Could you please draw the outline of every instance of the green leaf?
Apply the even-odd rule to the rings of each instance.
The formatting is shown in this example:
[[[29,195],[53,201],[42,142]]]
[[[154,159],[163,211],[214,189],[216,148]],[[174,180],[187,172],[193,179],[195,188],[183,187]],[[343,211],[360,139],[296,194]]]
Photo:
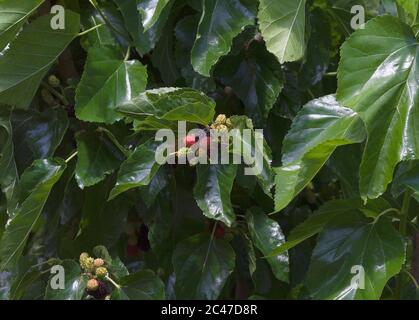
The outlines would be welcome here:
[[[274,184],[275,175],[271,167],[272,157],[271,151],[269,146],[263,138],[263,142],[255,143],[255,133],[253,129],[253,124],[251,120],[245,116],[232,116],[230,119],[234,129],[240,129],[233,132],[232,137],[233,141],[238,141],[241,145],[241,151],[239,154],[242,158],[246,166],[245,170],[250,169],[254,172],[248,173],[245,172],[246,175],[255,175],[258,183],[266,195],[272,198],[271,190]],[[244,138],[243,129],[248,129],[252,130],[251,134],[252,140],[251,142]],[[258,163],[254,156],[258,154],[261,154],[261,163]],[[231,153],[236,154],[236,150],[232,149]]]
[[[31,0],[25,1],[5,0],[0,1],[0,51],[2,51],[14,38],[30,15],[45,1],[43,0]]]
[[[81,40],[81,44],[86,52],[92,47],[96,46],[117,45],[117,42],[113,36],[110,30],[107,26],[100,13],[91,6],[90,6],[81,12],[81,20],[83,29],[87,30],[94,27],[97,27],[94,32],[89,32],[83,36]]]
[[[150,37],[145,34],[142,23],[138,23],[141,19],[139,10],[137,10],[138,1],[126,0],[119,0],[114,2],[119,10],[123,18],[125,27],[133,40],[135,47],[140,54],[144,54],[151,50],[154,45],[151,41]]]
[[[413,197],[419,202],[419,161],[410,162],[402,163],[396,173],[392,185],[391,190],[394,197],[399,197],[404,191],[405,193],[407,188],[413,192]]]
[[[42,16],[30,24],[26,26],[23,30],[11,44],[9,49],[0,58],[0,102],[22,108],[26,108],[29,104],[37,90],[43,77],[44,77],[54,62],[63,51],[78,34],[80,26],[80,20],[79,15],[67,10],[65,13],[65,29],[52,30],[50,25],[53,15],[48,15]]]
[[[418,17],[419,13],[419,0],[397,0],[397,4],[401,6],[405,12],[411,25],[415,23]]]
[[[130,101],[124,103],[118,107],[118,111],[125,115],[135,119],[149,121],[154,119],[159,120],[184,121],[206,125],[211,122],[214,116],[215,103],[201,92],[187,88],[160,88],[147,91],[134,98]]]
[[[419,110],[419,97],[417,72],[419,65],[419,46],[412,29],[395,18],[390,16],[382,16],[374,19],[367,23],[366,27],[355,32],[347,42],[342,46],[341,53],[342,58],[338,70],[338,86],[337,97],[340,102],[356,111],[365,123],[367,129],[368,137],[360,169],[360,191],[363,198],[376,198],[384,192],[392,179],[395,166],[401,161],[414,159],[418,157],[419,150],[417,118]]]
[[[164,283],[157,277],[153,271],[149,270],[141,270],[133,274],[128,275],[120,279],[118,283],[121,287],[120,289],[115,289],[113,293],[111,298],[117,300],[163,300],[165,297]]]
[[[309,20],[311,28],[311,32],[306,51],[304,62],[299,72],[301,79],[301,83],[304,88],[300,88],[301,90],[305,90],[318,83],[322,80],[323,76],[328,71],[331,55],[331,27],[327,15],[319,7],[309,13]]]
[[[39,298],[43,296],[43,292],[37,292],[37,284],[40,284],[42,286],[41,290],[45,288],[45,279],[42,278],[42,267],[43,263],[39,264],[38,265],[36,257],[32,256],[28,256],[26,257],[22,257],[18,262],[16,266],[12,271],[13,275],[13,280],[10,287],[9,300],[23,300],[34,299]]]
[[[54,273],[50,278],[47,284],[45,295],[45,300],[82,300],[85,290],[88,279],[88,276],[84,274],[79,265],[79,264],[72,260],[64,260],[61,265],[64,269],[65,275],[64,289],[53,289],[51,286],[51,281],[54,281]]]
[[[177,67],[174,52],[174,42],[173,23],[168,23],[165,28],[162,35],[157,43],[152,55],[151,59],[153,66],[157,68],[160,72],[160,74],[165,84],[170,86],[175,84],[176,80],[179,79],[180,75]]]
[[[218,239],[211,239],[209,235],[203,234],[198,234],[183,241],[178,244],[173,255],[172,260],[176,277],[175,290],[177,299],[193,299],[212,300],[217,299],[229,276],[233,271],[235,263],[235,255],[233,249],[226,241]]]
[[[203,9],[201,19],[199,24],[195,41],[192,51],[191,59],[194,69],[202,75],[209,77],[211,69],[221,57],[227,54],[231,48],[233,38],[239,34],[246,26],[254,23],[254,14],[238,0],[208,0],[202,1]]]
[[[105,47],[93,47],[89,51],[83,75],[76,92],[76,112],[77,116],[80,120],[96,122],[112,123],[122,118],[122,116],[116,112],[115,107],[123,102],[131,99],[144,91],[147,84],[147,69],[139,62],[135,60],[129,61],[125,61],[121,53],[116,47],[107,46]]]
[[[78,134],[76,138],[77,140],[78,159],[76,169],[76,179],[79,186],[82,189],[86,187],[94,185],[103,180],[106,176],[116,170],[125,159],[125,155],[113,141],[114,137],[112,137],[110,132],[106,131],[95,132],[93,131],[88,131]]]
[[[7,268],[14,265],[24,249],[26,241],[40,217],[43,208],[51,190],[62,174],[66,166],[65,162],[60,159],[47,159],[43,160],[36,160],[30,167],[26,169],[22,175],[13,200],[16,205],[16,209],[10,214],[10,219],[2,236],[0,250],[0,270]]]
[[[14,130],[14,140],[24,142],[32,152],[35,159],[38,159],[52,157],[61,143],[69,125],[69,122],[66,111],[62,109],[48,109],[41,113],[41,112],[29,109],[31,110],[15,110],[13,113],[13,122],[16,127]]]
[[[14,158],[14,148],[12,132],[11,115],[12,111],[11,108],[5,107],[0,106],[0,185],[1,189],[5,194],[7,198],[11,198],[17,184],[19,176],[17,171],[16,164]]]
[[[276,176],[275,210],[278,211],[286,207],[292,200],[313,178],[322,167],[330,156],[338,146],[362,142],[365,137],[365,131],[362,122],[356,113],[349,109],[343,107],[338,104],[334,96],[330,95],[312,101],[303,107],[294,120],[291,128],[284,140],[283,149],[283,166],[279,168],[275,168]]]
[[[340,28],[345,37],[349,36],[354,30],[351,25],[351,21],[355,13],[351,12],[353,7],[357,5],[362,6],[365,10],[366,16],[366,20],[379,14],[380,6],[385,6],[387,1],[373,0],[327,0],[327,5],[326,9],[332,19]],[[392,2],[394,1],[390,0]]]
[[[115,40],[124,51],[126,51],[130,44],[130,35],[126,27],[123,15],[116,3],[116,1],[102,1],[92,0],[88,5],[94,7],[93,15],[97,16],[97,12],[101,18],[100,19],[106,26],[111,34]],[[136,12],[137,10],[130,8],[132,12]],[[135,2],[131,1],[131,3],[135,5]]]
[[[321,233],[313,254],[307,277],[307,285],[313,299],[379,299],[385,285],[391,277],[399,273],[405,260],[405,241],[385,216],[372,223],[361,214],[352,211],[350,214],[340,215],[330,222]],[[357,272],[359,277],[363,275],[360,271],[354,272],[353,268],[358,266],[362,267],[365,273],[365,280],[363,289],[351,284],[352,280]]]
[[[182,76],[185,80],[187,86],[205,92],[211,92],[215,90],[215,86],[214,79],[206,77],[195,71],[191,62],[191,52],[194,44],[194,40],[198,26],[200,18],[199,14],[193,14],[185,17],[176,24],[175,33],[176,37],[175,52],[175,56],[176,62],[181,71]]]
[[[124,163],[122,164],[118,173],[117,181],[109,196],[110,200],[124,192],[133,188],[148,185],[151,181],[153,177],[161,166],[156,161],[156,149],[160,143],[150,140],[145,143],[137,147]]]
[[[147,1],[143,1],[143,3],[141,7],[140,6],[140,11],[143,17],[143,19],[142,24],[143,22],[144,31],[146,31],[152,27],[155,24],[163,10],[171,1],[173,5],[173,1],[167,0],[145,0]]]
[[[287,242],[283,243],[267,255],[274,256],[281,254],[322,231],[326,224],[339,216],[349,215],[355,212],[364,213],[365,216],[373,216],[372,211],[377,215],[390,207],[385,201],[379,199],[371,201],[364,205],[360,199],[347,199],[343,200],[332,200],[323,205],[322,207],[291,231],[287,238]]]
[[[209,218],[221,221],[230,227],[235,220],[235,214],[231,202],[230,195],[237,172],[237,165],[232,164],[228,165],[211,164],[207,165],[202,164],[197,166],[197,181],[194,190],[194,195],[198,205],[205,215]]]
[[[109,178],[104,181],[91,187],[85,189],[84,194],[84,201],[79,228],[75,242],[71,244],[71,248],[78,248],[78,255],[80,251],[89,251],[98,245],[102,245],[108,248],[113,248],[121,237],[121,233],[125,230],[127,223],[126,219],[129,211],[133,209],[132,204],[127,198],[121,197],[112,201],[106,201],[114,180],[113,178]],[[113,265],[110,270],[115,271]],[[119,270],[116,270],[119,276]]]
[[[266,51],[265,45],[254,40],[246,51],[242,51],[237,55],[232,55],[227,57],[221,61],[216,70],[216,74],[219,75],[223,84],[232,88],[237,96],[242,100],[245,106],[246,113],[254,122],[256,126],[262,127],[279,95],[284,85],[284,81],[281,66],[273,55]]]
[[[280,226],[276,221],[271,219],[259,208],[252,208],[246,214],[246,219],[251,237],[254,244],[265,256],[271,253],[273,249],[281,245],[285,242],[285,237]],[[267,261],[270,265],[274,274],[277,279],[289,283],[289,259],[287,251],[275,256],[268,257]]]
[[[304,56],[305,48],[305,10],[306,0],[283,0],[279,1],[271,0],[260,0],[260,4],[258,14],[259,24],[262,35],[266,42],[268,50],[276,56],[281,63],[295,61],[300,59]]]

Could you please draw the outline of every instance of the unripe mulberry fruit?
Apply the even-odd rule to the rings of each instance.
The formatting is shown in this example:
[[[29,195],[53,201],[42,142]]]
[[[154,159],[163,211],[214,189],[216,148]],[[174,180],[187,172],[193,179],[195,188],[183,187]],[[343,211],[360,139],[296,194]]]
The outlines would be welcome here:
[[[50,75],[48,78],[48,82],[51,86],[55,88],[60,86],[60,80],[54,75]]]
[[[80,264],[82,264],[87,260],[85,259],[89,258],[89,254],[85,252],[84,252],[80,254],[79,260]]]
[[[90,294],[93,292],[95,292],[99,287],[99,281],[95,279],[92,279],[88,280],[86,287],[87,292]]]
[[[219,115],[218,115],[215,121],[215,123],[220,124],[225,124],[227,119],[226,115],[225,114],[221,114]]]
[[[108,274],[108,270],[104,267],[100,267],[96,269],[95,273],[98,278],[105,278]]]
[[[229,117],[228,119],[227,117],[225,125],[229,128],[233,127],[232,126],[232,123]]]
[[[228,127],[226,125],[222,124],[220,126],[219,124],[216,128],[219,132],[224,133],[228,133]]]
[[[183,140],[183,144],[187,147],[190,147],[196,143],[196,141],[195,136],[188,136],[190,135],[186,136]]]
[[[108,289],[105,283],[104,282],[99,280],[99,282],[98,280],[99,285],[97,290],[91,293],[88,294],[92,295],[95,299],[100,300],[104,300],[108,295],[109,294]]]
[[[94,259],[91,257],[87,257],[85,260],[80,263],[81,267],[87,272],[92,272],[94,269],[95,268],[94,263]]]
[[[98,268],[103,266],[104,264],[104,263],[103,259],[99,258],[98,258],[94,260],[94,267]]]

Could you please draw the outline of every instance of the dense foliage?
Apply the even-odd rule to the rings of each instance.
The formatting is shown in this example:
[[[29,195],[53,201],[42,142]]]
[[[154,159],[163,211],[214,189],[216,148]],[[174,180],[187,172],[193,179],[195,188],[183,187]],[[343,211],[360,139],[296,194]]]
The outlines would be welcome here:
[[[419,197],[419,0],[60,0],[0,0],[0,298],[10,299],[415,299],[418,291],[419,265],[418,205]],[[242,132],[247,128],[256,140],[256,129],[263,129],[262,170],[253,176],[244,173],[258,147],[253,143],[243,150],[243,164],[159,164],[155,157],[161,143],[155,140],[155,133],[162,128],[178,130],[178,121],[186,121],[188,129],[200,128]],[[364,8],[366,24],[354,26],[355,8]],[[60,269],[65,271],[64,287],[54,287]],[[177,148],[171,156],[189,152],[189,140],[186,149]]]

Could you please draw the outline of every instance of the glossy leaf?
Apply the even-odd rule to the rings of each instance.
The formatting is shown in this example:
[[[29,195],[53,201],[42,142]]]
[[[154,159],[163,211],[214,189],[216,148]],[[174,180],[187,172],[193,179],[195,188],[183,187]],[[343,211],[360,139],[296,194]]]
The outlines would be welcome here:
[[[194,15],[187,16],[176,24],[175,31],[176,38],[175,51],[176,64],[177,64],[184,79],[187,85],[192,88],[206,92],[211,92],[215,90],[215,86],[214,79],[206,77],[195,71],[192,65],[191,58],[191,52],[193,47],[197,29],[200,19],[200,15],[196,14]]]
[[[15,110],[13,113],[14,134],[15,140],[26,144],[32,152],[35,159],[38,159],[52,157],[61,143],[69,125],[67,114],[63,109],[47,109],[43,113],[31,110]]]
[[[209,235],[199,234],[180,242],[177,246],[172,259],[176,277],[175,290],[177,299],[203,299],[212,300],[217,299],[229,276],[232,272],[235,264],[235,255],[233,249],[226,241],[218,239],[211,239]]]
[[[43,160],[36,160],[22,175],[13,200],[16,205],[16,209],[10,214],[10,219],[1,239],[0,254],[0,269],[4,269],[13,266],[22,253],[26,242],[35,225],[39,219],[43,208],[51,190],[54,185],[58,180],[66,167],[65,162],[59,159],[47,159]]]
[[[124,154],[117,145],[113,142],[109,132],[96,132],[89,131],[80,133],[77,137],[77,143],[78,157],[76,169],[76,179],[80,188],[83,188],[94,185],[101,181],[109,174],[118,168],[125,158]]]
[[[159,89],[149,90],[142,94],[123,104],[118,107],[118,111],[127,116],[140,120],[151,120],[155,119],[159,120],[180,121],[184,121],[206,125],[213,119],[215,104],[212,100],[203,94],[195,90],[187,88],[161,88]]]
[[[376,198],[382,194],[392,179],[395,166],[402,160],[414,159],[418,158],[419,146],[417,139],[419,132],[416,123],[419,107],[419,94],[417,88],[419,84],[418,72],[419,60],[419,45],[411,28],[390,16],[382,16],[374,19],[367,23],[365,29],[358,30],[343,46],[341,51],[342,59],[339,66],[338,75],[338,86],[337,97],[340,102],[356,111],[365,123],[368,134],[368,138],[364,153],[360,171],[360,190],[363,198]]]
[[[65,275],[64,289],[56,288],[53,289],[51,286],[52,281],[55,285],[54,280],[54,273],[50,278],[47,285],[45,295],[45,300],[82,300],[85,293],[85,290],[88,279],[87,275],[83,273],[78,263],[72,260],[64,260],[61,265],[64,269]]]
[[[19,176],[17,170],[14,158],[14,147],[12,134],[11,113],[11,108],[3,107],[0,106],[0,186],[2,191],[6,196],[7,198],[11,198],[18,181]]]
[[[243,101],[246,109],[246,115],[251,118],[257,127],[262,127],[279,95],[284,85],[284,81],[281,66],[275,57],[267,51],[265,47],[262,43],[254,41],[250,45],[246,51],[242,51],[237,55],[231,55],[222,60],[217,68],[217,75],[219,75],[223,84],[232,88],[237,96]]]
[[[76,113],[79,120],[98,122],[112,123],[122,118],[120,114],[116,112],[115,107],[123,102],[131,99],[144,91],[147,83],[147,69],[139,62],[134,60],[130,61],[124,61],[121,52],[115,47],[94,47],[89,50],[83,75],[76,93]]]
[[[412,191],[415,198],[419,201],[419,161],[414,161],[412,162],[407,162],[401,164],[396,172],[392,186],[392,194],[396,197],[400,196],[404,192],[408,190]]]
[[[327,11],[331,17],[336,23],[340,27],[341,31],[346,37],[351,35],[355,30],[351,27],[351,22],[354,17],[354,13],[352,11],[355,6],[359,5],[363,7],[365,11],[366,16],[366,20],[372,17],[377,15],[379,10],[380,5],[385,5],[385,1],[375,0],[327,0]]]
[[[268,50],[276,56],[281,63],[299,60],[303,57],[305,50],[305,10],[306,0],[283,0],[279,1],[271,0],[260,0],[258,15],[260,29],[263,37],[265,39]]]
[[[121,237],[121,233],[125,230],[127,223],[126,221],[128,213],[132,208],[132,204],[127,198],[121,197],[108,202],[108,195],[115,179],[109,178],[104,181],[91,187],[85,189],[84,194],[84,201],[81,214],[81,218],[77,235],[75,241],[71,243],[71,248],[76,248],[80,251],[89,251],[99,245],[102,245],[108,248],[113,248]],[[111,267],[112,271],[115,271],[114,266]]]
[[[271,190],[274,184],[275,175],[271,167],[272,157],[270,148],[266,141],[255,143],[255,134],[252,121],[245,116],[233,116],[230,118],[233,128],[238,129],[232,136],[233,141],[235,140],[239,142],[241,146],[241,152],[239,153],[246,166],[245,170],[251,169],[251,172],[244,173],[247,175],[255,175],[258,183],[266,195],[272,198]],[[252,142],[245,138],[243,129],[249,129]],[[233,145],[233,150],[230,151],[234,154],[238,154]],[[260,163],[255,157],[258,153],[260,157]]]
[[[118,175],[116,184],[112,190],[109,197],[111,199],[128,190],[138,187],[148,185],[156,173],[160,166],[156,161],[156,149],[159,144],[151,140],[139,146],[138,146],[128,158],[121,166]]]
[[[0,51],[2,51],[13,39],[20,30],[23,25],[30,15],[42,4],[44,0],[14,1],[16,0],[4,0],[0,2]]]
[[[79,15],[67,10],[65,13],[65,29],[52,30],[50,26],[52,15],[43,16],[26,26],[23,30],[11,44],[9,49],[0,58],[0,102],[22,108],[26,108],[36,92],[42,79],[57,58],[76,36],[80,27],[80,22]]]
[[[399,273],[405,260],[405,243],[400,234],[396,231],[387,217],[383,217],[374,222],[370,221],[361,214],[351,213],[337,217],[329,223],[321,233],[313,255],[307,277],[307,283],[311,296],[315,299],[379,299],[386,284],[390,278]],[[356,285],[352,285],[352,279],[356,273],[360,274],[359,266],[363,268],[365,279],[364,283]],[[359,288],[363,284],[365,288]]]
[[[140,11],[143,17],[143,21],[141,22],[143,23],[144,31],[146,31],[149,29],[155,24],[164,8],[171,2],[173,3],[173,1],[169,0],[145,0],[147,1],[143,1],[143,5],[140,7]]]
[[[163,7],[159,6],[158,14],[153,15],[153,25],[146,30],[144,29],[142,21],[143,21],[143,14],[147,15],[146,12],[151,13],[152,8],[156,4],[156,0],[141,0],[137,1],[127,0],[117,0],[115,2],[123,18],[126,30],[127,30],[131,37],[133,46],[140,55],[144,55],[152,50],[162,35],[172,7],[174,1],[170,1]]]
[[[271,253],[273,249],[285,243],[285,237],[279,225],[276,221],[271,219],[259,208],[253,208],[247,212],[246,217],[248,224],[250,234],[254,244],[262,253],[265,256]],[[287,252],[283,252],[275,256],[268,257],[267,261],[271,267],[273,273],[277,279],[289,283],[289,258]]]
[[[86,51],[95,46],[107,46],[105,45],[113,46],[117,45],[117,42],[113,36],[99,12],[92,7],[88,7],[90,8],[81,12],[81,21],[84,29],[87,30],[91,28],[96,27],[95,32],[88,32],[81,40],[81,44]]]
[[[208,77],[212,68],[222,56],[227,54],[230,50],[233,38],[238,35],[245,26],[254,23],[254,14],[238,0],[207,0],[202,2],[203,6],[202,15],[198,28],[195,42],[192,51],[191,59],[194,69],[201,74]]]
[[[174,38],[173,27],[172,23],[168,23],[166,26],[162,35],[157,43],[152,56],[152,62],[154,66],[158,69],[163,80],[166,85],[171,86],[175,84],[176,80],[179,80],[180,74],[177,68],[174,52]]]
[[[153,271],[149,270],[141,270],[137,272],[126,276],[120,279],[118,283],[121,287],[120,289],[116,289],[112,294],[112,298],[118,300],[161,300],[165,298],[164,283],[157,277]]]
[[[285,243],[283,243],[270,253],[267,255],[272,256],[280,254],[294,247],[309,238],[321,232],[327,223],[338,217],[352,214],[355,212],[362,213],[367,217],[376,216],[390,207],[386,201],[377,199],[369,202],[365,206],[360,199],[346,199],[344,200],[332,200],[328,202],[321,207],[314,214],[309,216],[304,222],[300,224],[290,232]]]
[[[365,134],[362,122],[356,113],[349,109],[341,106],[337,103],[334,96],[326,96],[321,98],[314,100],[305,105],[294,120],[291,129],[285,138],[283,146],[283,166],[275,169],[276,175],[275,210],[279,211],[285,207],[314,177],[337,147],[343,145],[362,142],[365,138]]]
[[[221,221],[230,227],[235,220],[235,216],[230,197],[230,195],[237,172],[237,166],[233,164],[226,165],[211,164],[207,165],[202,164],[197,166],[197,182],[194,189],[194,195],[198,205],[206,216],[209,218]]]

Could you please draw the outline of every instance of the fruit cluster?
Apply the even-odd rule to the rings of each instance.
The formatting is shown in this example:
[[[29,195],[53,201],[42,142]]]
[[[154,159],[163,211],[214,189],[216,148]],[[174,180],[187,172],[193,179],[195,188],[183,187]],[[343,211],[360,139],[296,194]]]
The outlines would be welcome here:
[[[211,128],[212,129],[224,132],[228,132],[232,127],[232,124],[230,118],[227,118],[225,114],[221,114],[219,115],[218,115],[214,123],[210,126]]]
[[[96,299],[101,300],[107,298],[109,291],[107,285],[105,281],[108,277],[108,271],[106,267],[103,259],[90,257],[88,253],[84,252],[80,256],[79,261],[80,265],[83,270],[89,277],[86,288],[86,293]]]
[[[184,138],[183,143],[184,147],[178,149],[177,153],[176,153],[178,157],[184,157],[190,155],[192,152],[195,157],[189,157],[189,164],[192,165],[197,164],[192,160],[198,160],[201,154],[208,154],[210,149],[211,141],[211,136],[208,129],[208,132],[206,136],[202,137],[201,136],[197,142],[195,135],[188,135]],[[228,133],[232,126],[231,119],[227,118],[225,114],[219,114],[216,119],[211,125],[209,129],[218,131],[220,133]],[[191,147],[198,143],[197,148]],[[220,141],[216,142],[219,143]]]

